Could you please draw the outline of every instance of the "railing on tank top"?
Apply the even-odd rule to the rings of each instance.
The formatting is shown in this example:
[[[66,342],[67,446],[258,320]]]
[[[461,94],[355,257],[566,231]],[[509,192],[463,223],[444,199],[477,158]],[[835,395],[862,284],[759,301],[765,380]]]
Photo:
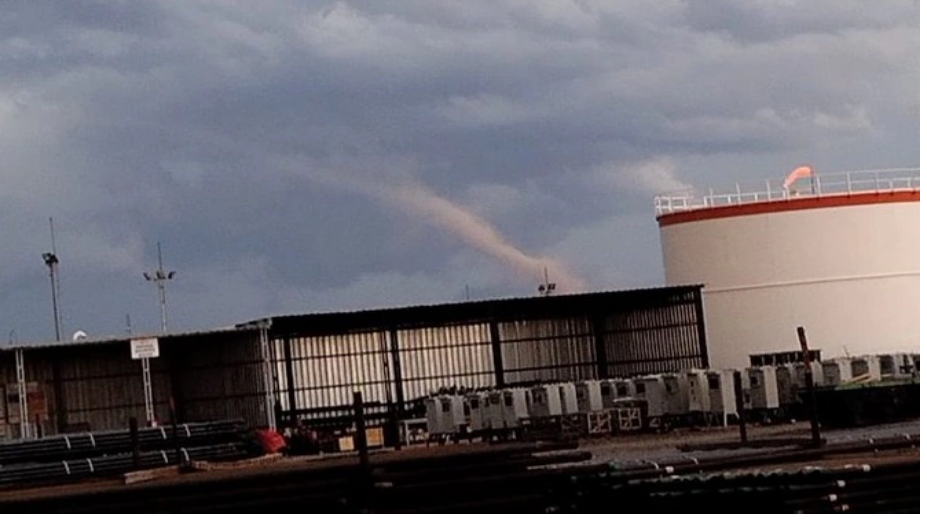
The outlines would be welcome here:
[[[919,168],[900,168],[896,169],[864,170],[819,174],[800,179],[788,188],[783,187],[781,180],[767,180],[756,183],[736,183],[733,191],[729,190],[722,192],[711,189],[704,191],[692,189],[657,195],[654,199],[656,214],[661,215],[672,213],[706,208],[788,200],[796,198],[819,197],[865,193],[888,193],[919,190]]]

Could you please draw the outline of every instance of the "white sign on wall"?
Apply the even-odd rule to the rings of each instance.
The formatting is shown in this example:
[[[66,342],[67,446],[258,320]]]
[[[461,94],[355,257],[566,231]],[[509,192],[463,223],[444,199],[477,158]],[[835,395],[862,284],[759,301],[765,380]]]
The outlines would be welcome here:
[[[157,338],[147,338],[143,339],[135,339],[131,340],[131,355],[132,359],[136,359],[155,358],[159,356],[159,346]]]

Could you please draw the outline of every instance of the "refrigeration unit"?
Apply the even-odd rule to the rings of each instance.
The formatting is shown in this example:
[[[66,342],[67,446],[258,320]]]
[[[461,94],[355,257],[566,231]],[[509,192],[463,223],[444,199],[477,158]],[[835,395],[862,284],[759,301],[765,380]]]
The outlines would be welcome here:
[[[603,401],[600,381],[594,380],[590,381],[575,382],[575,392],[579,412],[588,412],[599,411],[603,409]]]
[[[525,388],[511,388],[502,390],[503,404],[503,419],[505,427],[509,429],[520,427],[523,421],[530,418],[529,407],[528,408],[529,391]]]
[[[843,358],[835,358],[826,360],[822,362],[822,366],[824,378],[823,385],[828,386],[838,386],[849,382],[852,377],[852,360],[845,357]]]
[[[558,385],[547,384],[549,385],[534,386],[530,391],[530,396],[529,411],[532,418],[540,418],[557,416],[561,416],[563,413],[560,396],[560,389]]]

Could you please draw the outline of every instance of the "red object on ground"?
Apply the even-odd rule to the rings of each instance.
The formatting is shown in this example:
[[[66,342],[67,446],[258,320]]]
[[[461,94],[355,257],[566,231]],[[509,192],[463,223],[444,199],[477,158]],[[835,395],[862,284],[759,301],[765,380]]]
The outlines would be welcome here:
[[[283,451],[286,447],[286,440],[281,434],[274,430],[257,430],[256,434],[258,442],[265,454],[271,454]]]

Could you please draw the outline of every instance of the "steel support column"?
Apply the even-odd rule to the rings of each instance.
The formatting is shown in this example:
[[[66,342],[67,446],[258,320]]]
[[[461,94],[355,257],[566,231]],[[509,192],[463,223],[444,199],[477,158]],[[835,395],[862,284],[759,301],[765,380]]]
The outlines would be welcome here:
[[[389,335],[390,351],[392,359],[393,369],[393,375],[395,387],[396,402],[401,415],[404,416],[406,411],[405,406],[404,384],[402,371],[398,330],[394,327],[389,330]]]
[[[695,296],[695,306],[698,334],[699,346],[702,364],[701,368],[705,369],[709,368],[709,356],[706,330],[707,324],[705,321],[705,314],[703,304],[703,292],[700,288]]]
[[[493,320],[489,325],[491,346],[495,379],[495,385],[502,388],[505,384],[505,375],[499,328],[499,323]]]
[[[285,372],[287,383],[288,402],[290,415],[290,423],[295,426],[297,421],[296,410],[296,400],[293,359],[291,348],[291,342],[289,337],[283,337]]]
[[[604,317],[597,315],[592,317],[591,321],[593,333],[594,347],[596,367],[596,374],[598,379],[603,380],[608,378],[608,362],[605,344]]]

